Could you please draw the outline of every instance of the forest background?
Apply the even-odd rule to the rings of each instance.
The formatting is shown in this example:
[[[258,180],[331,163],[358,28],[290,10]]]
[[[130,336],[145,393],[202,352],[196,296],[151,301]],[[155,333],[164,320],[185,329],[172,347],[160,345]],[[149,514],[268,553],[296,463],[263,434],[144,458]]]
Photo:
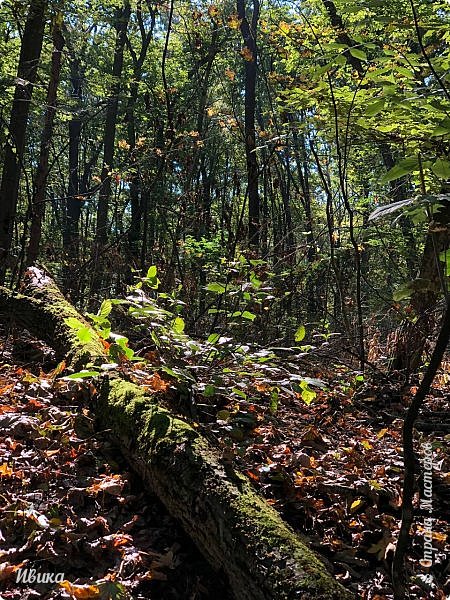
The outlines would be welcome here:
[[[427,360],[446,305],[448,309],[450,182],[449,4],[445,1],[386,0],[275,2],[163,2],[115,0],[100,2],[38,1],[3,1],[0,6],[0,140],[2,168],[0,190],[0,281],[16,291],[27,268],[37,263],[53,276],[79,310],[98,310],[90,317],[105,340],[111,335],[107,298],[144,298],[143,287],[155,303],[133,316],[155,317],[149,337],[156,348],[173,343],[161,323],[180,339],[187,335],[208,344],[207,356],[219,349],[260,350],[261,364],[268,358],[263,352],[311,354],[320,346],[357,369],[360,383],[366,370],[406,382]],[[296,391],[308,405],[315,397],[314,380],[302,380]],[[134,352],[121,340],[118,354],[132,360]],[[440,336],[442,355],[449,337]],[[177,371],[167,366],[166,375],[177,376]],[[79,329],[79,339],[91,335]]]

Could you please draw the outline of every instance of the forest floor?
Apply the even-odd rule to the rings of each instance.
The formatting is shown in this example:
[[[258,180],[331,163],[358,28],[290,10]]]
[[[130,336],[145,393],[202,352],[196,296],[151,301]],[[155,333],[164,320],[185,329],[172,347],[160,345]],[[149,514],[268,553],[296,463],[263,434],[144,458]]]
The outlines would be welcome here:
[[[51,363],[52,351],[43,344],[22,333],[14,339],[1,339],[0,401],[0,598],[7,600],[78,598],[106,598],[145,600],[197,600],[206,599],[229,600],[224,579],[212,571],[189,539],[156,498],[144,492],[138,478],[130,471],[120,452],[108,439],[107,432],[95,431],[95,420],[87,405],[94,385],[58,379],[55,370],[44,374],[42,360]],[[29,578],[45,572],[59,577],[60,583],[36,583]],[[17,576],[25,570],[29,571],[24,581],[17,582]],[[30,362],[33,349],[38,355]]]
[[[186,393],[186,385],[169,375],[165,360],[155,349],[146,353],[147,363],[121,363],[122,375],[144,387],[164,404],[184,415],[220,449],[224,460],[235,464],[295,529],[307,536],[309,542],[324,558],[336,578],[363,600],[389,600],[392,596],[389,573],[399,524],[403,465],[401,436],[402,420],[415,384],[401,390],[377,373],[373,383],[339,361],[318,356],[299,360],[270,357],[251,366],[248,359],[238,366],[234,354],[223,355],[215,372],[190,364],[195,375],[195,393]],[[226,584],[207,565],[157,500],[145,493],[105,431],[97,431],[91,405],[96,393],[95,381],[68,380],[59,376],[51,350],[22,332],[1,339],[0,383],[0,595],[1,599],[52,598],[214,599],[227,600]],[[446,510],[449,504],[450,463],[448,451],[449,430],[442,426],[442,416],[448,408],[449,363],[444,364],[419,421],[418,447],[433,443],[433,533],[434,563],[431,570],[423,567],[426,511],[417,512],[408,564],[411,580],[408,598],[444,600],[450,592]],[[64,573],[64,581],[58,584],[16,583],[18,573],[34,568],[37,573]]]

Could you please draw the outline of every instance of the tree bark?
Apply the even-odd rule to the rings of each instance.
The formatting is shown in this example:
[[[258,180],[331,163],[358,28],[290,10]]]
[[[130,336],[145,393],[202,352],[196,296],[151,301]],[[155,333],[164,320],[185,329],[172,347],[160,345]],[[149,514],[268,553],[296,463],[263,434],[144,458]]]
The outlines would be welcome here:
[[[254,250],[259,250],[260,220],[260,201],[258,187],[258,178],[259,174],[256,150],[255,113],[256,105],[257,54],[256,38],[260,7],[259,0],[253,0],[253,8],[251,22],[246,18],[246,0],[237,0],[237,12],[241,23],[240,28],[244,43],[243,54],[245,65],[245,109],[244,126],[245,148],[247,172],[248,218],[249,218],[248,239],[250,245]]]
[[[23,34],[18,67],[15,92],[10,116],[9,131],[9,138],[6,143],[4,154],[4,160],[0,192],[0,282],[4,281],[6,271],[11,262],[11,248],[19,189],[20,174],[23,162],[27,124],[34,84],[36,77],[42,47],[47,4],[47,0],[36,0],[30,3],[29,10]]]
[[[54,120],[56,113],[57,93],[60,77],[62,61],[62,50],[64,46],[64,39],[61,30],[60,17],[58,13],[54,18],[52,36],[54,46],[52,56],[50,80],[48,86],[43,130],[41,135],[40,156],[34,186],[32,202],[32,212],[29,243],[27,253],[27,265],[33,265],[38,256],[42,230],[42,225],[45,214],[45,197],[48,174],[50,148],[54,125]]]
[[[96,242],[101,246],[107,243],[107,226],[108,208],[111,195],[111,171],[113,167],[114,151],[114,146],[120,89],[122,85],[120,81],[123,67],[124,49],[126,41],[126,33],[130,16],[131,9],[129,1],[125,0],[124,6],[117,11],[115,24],[116,34],[116,40],[112,71],[113,82],[110,95],[107,106],[105,127],[104,134],[104,145],[103,164],[101,176],[101,185],[97,213]]]
[[[74,104],[72,111],[72,115],[69,125],[69,171],[68,192],[66,206],[65,222],[63,236],[63,246],[68,259],[71,262],[78,258],[79,235],[79,221],[81,213],[81,202],[79,198],[79,151],[81,130],[82,124],[81,120],[82,96],[82,78],[81,66],[79,58],[72,54],[70,64],[70,79],[72,87],[71,98]],[[66,288],[72,287],[66,283]]]
[[[14,293],[0,286],[0,313],[3,317],[24,327],[37,337],[41,338],[54,348],[61,358],[65,358],[68,367],[76,371],[92,363],[102,362],[106,360],[104,348],[96,334],[89,343],[85,344],[79,340],[74,330],[65,323],[65,318],[76,318],[88,328],[88,323],[64,297],[51,278],[35,267],[30,267],[26,272],[24,278],[23,293]]]
[[[130,463],[141,476],[145,484],[157,494],[171,514],[178,519],[213,568],[224,570],[234,596],[237,600],[328,599],[348,599],[354,597],[332,578],[321,561],[266,502],[255,493],[247,479],[225,464],[204,438],[188,424],[159,406],[137,386],[120,380],[105,380],[96,409],[102,427],[110,428]]]

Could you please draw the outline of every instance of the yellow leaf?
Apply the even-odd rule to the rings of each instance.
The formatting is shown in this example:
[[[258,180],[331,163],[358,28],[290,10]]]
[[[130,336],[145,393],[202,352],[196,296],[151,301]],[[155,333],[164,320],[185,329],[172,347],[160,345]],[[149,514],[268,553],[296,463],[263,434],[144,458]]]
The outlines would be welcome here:
[[[241,22],[237,14],[233,14],[228,17],[228,25],[231,29],[235,29],[235,30],[239,29]]]
[[[377,434],[377,438],[379,439],[383,438],[388,431],[388,429],[386,428],[382,428]]]
[[[254,59],[252,51],[246,46],[245,46],[241,49],[240,53],[243,58],[248,62],[252,62]]]
[[[78,600],[88,600],[100,597],[100,590],[98,586],[94,585],[79,585],[73,584],[66,580],[65,580],[60,583],[61,587]]]
[[[364,501],[360,499],[356,499],[358,500],[353,501],[350,507],[350,512],[353,513],[357,511],[364,503]]]
[[[208,13],[210,17],[214,19],[217,15],[218,15],[219,11],[216,5],[210,5],[208,8]]]
[[[287,22],[283,21],[282,20],[279,24],[279,28],[282,33],[284,34],[288,34],[291,28],[291,27]]]
[[[14,470],[5,463],[4,462],[1,466],[0,464],[0,476],[11,476],[14,472]]]
[[[373,448],[373,447],[369,441],[364,439],[364,440],[361,441],[362,446],[366,449],[368,450]]]

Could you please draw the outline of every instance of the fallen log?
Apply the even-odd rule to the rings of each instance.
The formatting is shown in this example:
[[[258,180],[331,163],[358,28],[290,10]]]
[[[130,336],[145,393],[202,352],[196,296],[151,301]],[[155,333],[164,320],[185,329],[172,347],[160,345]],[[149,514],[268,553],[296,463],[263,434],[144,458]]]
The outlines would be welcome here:
[[[109,373],[104,376],[95,403],[95,410],[102,428],[109,428],[134,470],[140,474],[146,486],[158,495],[172,516],[178,519],[210,564],[226,574],[234,597],[238,600],[291,600],[295,599],[346,600],[354,597],[333,578],[321,560],[308,546],[252,488],[248,480],[225,463],[200,433],[189,424],[158,405],[156,399],[137,386]],[[15,295],[0,289],[0,311],[5,307],[13,310],[14,317],[30,330],[72,357],[71,362],[79,367],[99,359],[100,341],[95,339],[93,344],[80,349],[79,340],[63,322],[67,315],[83,320],[75,309],[67,302],[51,279],[37,281],[35,277],[25,290],[28,295]]]
[[[65,323],[65,319],[70,317],[75,318],[82,322],[85,326],[89,327],[88,323],[66,299],[51,278],[34,266],[27,270],[22,288],[22,293],[15,293],[4,287],[0,287],[0,313],[7,322],[16,322],[40,339],[44,340],[59,354],[60,358],[65,358],[68,368],[77,371],[92,364],[97,364],[106,360],[104,348],[98,336],[93,333],[92,340],[87,343],[81,342],[78,338],[76,332]]]
[[[103,426],[111,429],[125,455],[144,481],[159,497],[173,516],[180,520],[185,530],[212,566],[225,572],[235,597],[240,600],[319,599],[343,599],[353,597],[332,578],[322,562],[282,520],[276,511],[257,495],[246,478],[225,465],[203,437],[188,424],[157,405],[154,400],[137,386],[119,379],[105,379],[97,406],[97,413]]]

